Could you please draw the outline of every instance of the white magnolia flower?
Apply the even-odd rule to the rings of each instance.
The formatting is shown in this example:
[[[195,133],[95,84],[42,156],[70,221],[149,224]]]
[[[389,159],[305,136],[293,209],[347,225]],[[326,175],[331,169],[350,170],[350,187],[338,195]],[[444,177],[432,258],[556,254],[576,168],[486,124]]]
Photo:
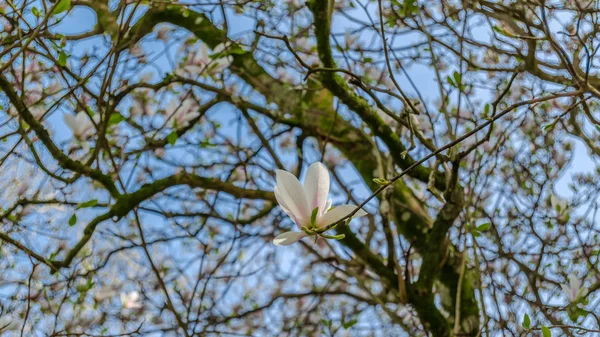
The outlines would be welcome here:
[[[321,162],[315,162],[309,167],[305,181],[303,186],[295,176],[287,171],[281,170],[276,170],[276,184],[274,191],[276,199],[282,209],[294,222],[300,228],[305,227],[309,229],[312,227],[311,220],[311,216],[314,209],[317,209],[316,214],[315,225],[316,229],[322,229],[328,225],[336,223],[348,215],[357,208],[353,205],[340,205],[331,209],[331,200],[327,199],[330,186],[330,177],[327,169]],[[304,237],[309,235],[303,232],[298,232],[290,231],[277,236],[273,241],[275,245],[286,246],[296,242]],[[353,216],[356,217],[366,215],[366,212],[361,209]]]
[[[564,199],[559,196],[552,194],[549,199],[549,202],[552,208],[553,208],[559,212],[559,213],[564,211],[568,208],[568,204],[567,200]]]
[[[15,319],[9,315],[4,315],[0,317],[0,333],[18,329],[19,325],[16,319]]]
[[[197,103],[191,98],[187,98],[182,102],[176,99],[172,99],[169,104],[165,109],[165,113],[167,114],[167,118],[170,118],[172,128],[173,127],[184,127],[188,125],[190,121],[197,117],[199,115]]]
[[[229,55],[214,60],[211,64],[209,69],[211,73],[219,73],[223,72],[223,70],[229,67],[233,62],[233,56]]]
[[[232,45],[230,41],[228,41],[224,43],[221,43],[214,48],[213,50],[215,54],[219,54],[223,52],[227,49],[231,47],[231,45]]]
[[[352,47],[356,42],[358,38],[358,36],[357,34],[353,35],[348,31],[346,31],[345,36],[345,43],[346,47]]]
[[[569,277],[569,285],[561,285],[561,286],[563,290],[566,294],[570,302],[575,302],[583,293],[584,289],[582,288],[582,284],[581,280],[577,278],[576,274],[571,274]]]
[[[138,309],[142,307],[142,304],[140,294],[136,291],[131,291],[133,292],[125,293],[121,293],[120,296],[121,301],[124,309]]]
[[[47,111],[44,106],[38,105],[34,105],[34,106],[29,108],[30,113],[32,114],[35,119],[40,120],[46,112]]]
[[[171,30],[171,29],[169,26],[163,25],[157,30],[157,39],[166,42],[168,42],[168,36]]]
[[[84,139],[88,137],[92,136],[95,129],[94,125],[87,114],[81,110],[78,114],[74,116],[70,114],[63,115],[64,121],[71,130],[73,134],[76,138]],[[98,117],[100,116],[96,114],[93,118],[96,123],[99,122]]]
[[[233,62],[233,55],[218,55],[223,53],[233,45],[230,41],[225,42],[227,43],[222,43],[216,46],[213,50],[214,55],[217,56],[210,65],[209,68],[211,73],[221,73],[225,69],[229,67]]]
[[[197,75],[207,71],[211,74],[220,73],[231,65],[233,61],[233,57],[230,55],[226,55],[218,56],[222,54],[227,46],[223,44],[218,45],[213,51],[213,57],[212,57],[209,49],[205,44],[201,44],[198,49],[183,68],[184,71],[191,74]]]
[[[210,62],[211,60],[209,56],[210,52],[206,44],[201,44],[194,55],[190,59],[191,63],[190,67],[195,67],[193,66],[200,68],[204,66]]]

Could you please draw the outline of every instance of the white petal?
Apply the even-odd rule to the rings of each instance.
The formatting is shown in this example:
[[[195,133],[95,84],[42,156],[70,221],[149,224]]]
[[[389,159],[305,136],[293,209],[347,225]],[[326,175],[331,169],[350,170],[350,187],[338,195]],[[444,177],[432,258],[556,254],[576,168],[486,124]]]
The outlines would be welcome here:
[[[75,116],[74,116],[70,114],[64,114],[63,117],[63,119],[65,123],[72,131],[73,133],[76,129],[76,123]]]
[[[225,43],[222,43],[216,46],[213,50],[214,54],[219,54],[221,53],[232,44],[229,41]]]
[[[194,107],[195,106],[195,102],[191,99],[188,98],[182,102],[180,110],[181,110],[185,113],[189,113]]]
[[[276,185],[274,188],[274,192],[276,199],[276,200],[284,212],[290,216],[293,216],[291,212],[289,211],[288,207],[285,203],[284,199],[283,198],[278,191],[278,189]]]
[[[579,280],[575,274],[571,274],[570,277],[570,287],[573,289],[577,289],[581,288],[581,284],[582,284],[580,280]]]
[[[278,193],[288,209],[297,220],[301,222],[300,226],[305,225],[305,222],[310,219],[311,211],[309,208],[304,189],[296,177],[292,174],[283,170],[276,170],[276,178]]]
[[[304,183],[304,187],[311,213],[314,208],[318,207],[319,211],[318,215],[322,215],[325,213],[330,184],[330,177],[327,169],[321,162],[314,162],[308,169],[306,178]]]
[[[225,58],[220,58],[214,61],[214,62],[211,66],[211,71],[214,73],[221,73],[222,71],[230,66],[232,62],[232,60],[231,56],[229,56]]]
[[[332,200],[330,199],[328,200],[327,200],[324,210],[323,214],[324,213],[326,212],[331,208],[332,204]]]
[[[176,102],[173,98],[165,108],[165,112],[167,116],[170,116],[177,110],[178,106],[177,102]]]
[[[184,70],[193,75],[201,74],[204,68],[204,67],[199,66],[195,65],[187,65],[183,67]]]
[[[30,112],[34,117],[35,118],[39,120],[44,114],[46,111],[46,109],[44,107],[37,105],[30,108],[29,107]]]
[[[202,43],[200,47],[199,51],[197,55],[200,58],[198,59],[201,63],[205,64],[209,58],[209,53],[210,53],[208,48],[207,45]]]
[[[322,216],[317,219],[317,226],[321,228],[339,221],[355,210],[357,206],[353,205],[339,205],[334,208],[326,213]],[[357,213],[353,215],[353,218],[359,217],[368,214],[364,210],[360,209]]]
[[[200,114],[196,111],[191,111],[184,116],[183,121],[185,124],[189,124],[189,122],[193,120],[199,116]]]
[[[278,235],[273,241],[274,244],[280,246],[287,246],[294,243],[307,236],[307,234],[303,232],[297,232],[291,231]]]
[[[0,317],[0,332],[7,332],[9,331],[18,329],[18,325],[16,320],[12,317],[7,315],[5,316]]]
[[[75,117],[75,122],[76,122],[78,126],[87,124],[89,122],[88,117],[83,111],[79,111]]]
[[[16,108],[12,105],[11,105],[8,110],[9,115],[13,116],[17,116],[18,114],[18,112]]]

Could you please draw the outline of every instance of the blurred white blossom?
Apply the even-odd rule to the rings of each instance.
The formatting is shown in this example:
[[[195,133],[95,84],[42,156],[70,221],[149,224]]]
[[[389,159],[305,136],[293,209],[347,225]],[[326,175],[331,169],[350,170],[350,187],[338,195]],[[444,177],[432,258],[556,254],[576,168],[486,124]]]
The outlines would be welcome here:
[[[89,137],[93,135],[95,129],[94,124],[87,114],[81,111],[74,116],[70,114],[64,114],[63,117],[65,123],[71,130],[74,136],[79,139],[84,139]],[[93,118],[94,122],[99,123],[99,115],[95,114]]]
[[[582,295],[584,290],[582,287],[582,283],[580,279],[574,274],[569,275],[569,284],[567,285],[563,284],[561,286],[563,290],[567,296],[570,302],[574,302]]]
[[[197,117],[199,115],[198,108],[198,104],[191,98],[187,98],[182,102],[176,99],[172,99],[167,107],[166,106],[165,112],[168,118],[170,118],[172,128],[173,127],[184,127],[188,125],[190,121]]]
[[[138,309],[142,307],[141,297],[139,293],[140,292],[134,291],[127,293],[121,293],[120,296],[121,301],[123,308],[128,309]]]
[[[0,317],[0,333],[5,332],[17,330],[19,327],[17,320],[13,317],[9,315],[4,315]]]

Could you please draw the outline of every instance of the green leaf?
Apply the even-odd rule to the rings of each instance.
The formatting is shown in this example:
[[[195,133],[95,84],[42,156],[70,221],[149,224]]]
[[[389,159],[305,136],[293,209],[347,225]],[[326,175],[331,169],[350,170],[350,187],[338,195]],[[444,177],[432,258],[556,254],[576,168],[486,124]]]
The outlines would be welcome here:
[[[176,142],[179,136],[177,132],[178,131],[172,131],[167,137],[167,142],[171,145],[173,146]]]
[[[574,305],[569,305],[567,309],[567,313],[569,317],[573,323],[577,323],[577,321],[580,315],[579,309],[573,306]],[[587,313],[583,313],[583,316],[587,315],[585,314]]]
[[[556,124],[557,123],[553,122],[542,126],[542,129],[544,133],[548,133],[548,132],[553,130]]]
[[[389,181],[385,179],[381,178],[373,178],[372,181],[379,185],[385,185],[389,184]]]
[[[450,85],[454,87],[456,87],[457,86],[453,80],[450,76],[447,76],[447,80]]]
[[[453,76],[454,82],[455,82],[457,86],[461,84],[462,83],[462,79],[461,74],[456,71],[453,72]]]
[[[529,318],[528,314],[525,314],[523,318],[523,320],[522,324],[523,328],[528,329],[530,328],[531,323],[530,316]]]
[[[343,328],[347,330],[348,329],[350,328],[358,323],[358,320],[354,319],[353,320],[343,323]]]
[[[70,218],[68,222],[69,226],[71,226],[71,227],[75,225],[77,221],[77,217],[76,214],[73,214]]]
[[[477,227],[477,230],[481,232],[485,231],[490,228],[490,223],[485,223]]]
[[[502,28],[498,26],[493,26],[492,29],[496,32],[500,34],[508,36],[509,34]]]
[[[227,53],[229,55],[243,55],[248,53],[248,51],[247,51],[242,48],[238,46],[236,46],[234,47],[229,49]]]
[[[318,207],[317,207],[315,208],[314,208],[311,214],[311,218],[310,219],[312,227],[315,228],[316,226],[316,219],[318,212]]]
[[[124,120],[126,118],[119,113],[112,113],[109,118],[108,125],[109,127],[117,124]]]
[[[542,336],[545,337],[551,337],[551,332],[549,328],[545,326],[542,326],[541,330],[542,332]]]
[[[32,11],[32,14],[37,17],[39,18],[40,14],[39,9],[38,11],[37,7],[34,6],[31,11]]]
[[[490,104],[486,104],[484,107],[484,112],[483,116],[484,118],[488,118],[490,110]]]
[[[98,204],[98,200],[94,199],[93,199],[80,204],[76,207],[76,209],[87,208],[96,206]]]
[[[210,55],[208,56],[212,59],[217,59],[225,57],[231,55],[243,55],[249,53],[249,52],[245,50],[238,46],[233,46],[222,52]]]
[[[56,15],[68,10],[71,8],[71,0],[60,0],[60,1],[56,7],[54,9],[52,13],[54,15]]]
[[[66,66],[67,62],[68,56],[64,51],[61,51],[59,54],[58,60],[58,64],[63,67]]]

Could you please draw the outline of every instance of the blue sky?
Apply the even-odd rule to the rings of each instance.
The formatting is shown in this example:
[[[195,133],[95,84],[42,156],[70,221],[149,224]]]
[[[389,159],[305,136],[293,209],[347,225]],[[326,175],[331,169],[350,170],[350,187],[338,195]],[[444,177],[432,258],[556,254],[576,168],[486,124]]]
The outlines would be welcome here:
[[[557,185],[557,192],[565,197],[573,194],[568,187],[574,174],[582,172],[592,172],[596,165],[581,142],[575,140],[576,148],[572,162],[566,173],[559,181]],[[75,34],[90,30],[95,23],[95,18],[91,10],[76,7],[61,24],[54,28],[56,32],[64,34]],[[434,74],[424,66],[412,67],[409,72],[417,87],[422,88],[433,88],[436,84]],[[241,34],[245,34],[253,28],[253,22],[246,17],[238,16],[233,19],[235,14],[232,13],[229,21],[231,38]],[[72,50],[73,54],[79,55],[85,50],[90,50],[94,47],[100,47],[100,51],[106,51],[103,37],[96,37],[77,43],[76,49]],[[56,113],[51,117],[50,122],[60,140],[66,140],[70,138],[69,132],[62,121],[61,113]],[[155,73],[155,79],[161,78],[166,72],[171,71],[167,56],[163,54],[154,62],[163,73]],[[278,257],[283,265],[295,260],[295,253],[299,248],[278,251]],[[154,54],[161,54],[164,47],[163,43],[145,41],[142,45],[145,51]],[[350,23],[345,19],[337,17],[334,21],[333,32],[343,35]],[[396,74],[398,81],[409,94],[413,92],[405,76],[401,74]],[[367,189],[363,186],[357,187],[355,195],[360,198],[368,195]],[[234,116],[231,110],[225,113],[225,119],[223,124],[227,130],[228,121]],[[281,153],[282,157],[291,161],[295,160],[295,154]],[[345,168],[342,175],[352,177],[351,168]],[[310,153],[306,156],[312,160],[318,160],[317,153]],[[177,47],[169,49],[172,57],[176,57]],[[126,112],[127,106],[126,104],[120,108]],[[356,220],[353,226],[357,226]],[[294,273],[292,266],[290,271]]]

